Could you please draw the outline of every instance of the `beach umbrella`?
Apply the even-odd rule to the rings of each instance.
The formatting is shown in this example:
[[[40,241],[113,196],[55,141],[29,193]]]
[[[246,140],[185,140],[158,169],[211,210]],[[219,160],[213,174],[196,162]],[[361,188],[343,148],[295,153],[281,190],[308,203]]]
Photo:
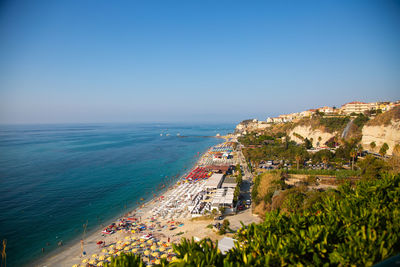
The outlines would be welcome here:
[[[151,239],[146,242],[149,244],[153,243],[153,242]]]
[[[103,262],[102,261],[98,263],[97,262],[97,266],[103,266]]]
[[[78,267],[78,264],[75,264],[71,267]]]
[[[170,248],[171,244],[169,241],[166,245],[167,245],[168,248],[169,246]]]
[[[136,231],[135,230],[131,230],[131,233],[136,233]]]
[[[144,255],[146,255],[146,256],[150,254],[150,252],[151,251],[148,250],[144,251]]]
[[[87,263],[94,265],[96,262],[96,260],[93,259]]]
[[[88,259],[84,259],[83,258],[82,263],[84,263],[88,262]]]
[[[104,260],[105,259],[105,255],[101,255],[100,257],[99,255],[99,260]]]
[[[124,249],[125,251],[129,251],[131,249],[129,247],[125,247]]]
[[[161,246],[162,244],[162,242],[160,241],[156,243],[158,244],[157,245]]]
[[[106,260],[110,262],[111,262],[112,258],[113,257],[108,257]]]
[[[136,253],[138,251],[137,248],[135,248],[131,250],[133,251],[131,252]]]
[[[141,237],[140,242],[144,242],[146,240],[142,238]]]
[[[114,252],[114,250],[110,249],[108,253],[111,254],[115,253]]]
[[[104,253],[107,253],[108,252],[107,249],[102,249],[103,254]]]
[[[153,257],[158,257],[159,255],[159,253],[157,252],[155,252],[153,253],[152,254]]]
[[[160,260],[157,259],[154,263],[157,265],[161,264],[160,263]]]
[[[167,254],[163,254],[162,253],[161,258],[167,258],[168,255]]]
[[[138,242],[133,242],[132,245],[134,246],[138,245]]]
[[[113,248],[114,246],[115,245],[110,245],[109,248]]]
[[[131,243],[129,242],[125,242],[124,245],[129,245]]]
[[[120,250],[119,252],[116,253],[116,255],[120,256],[121,254]]]
[[[97,256],[97,254],[92,254],[92,258],[96,258]]]
[[[128,236],[126,236],[125,239],[130,239],[130,237]]]
[[[154,244],[152,247],[151,245],[151,250],[156,250],[157,248]]]
[[[159,250],[160,251],[162,252],[166,250],[165,249],[164,247],[160,247]]]
[[[142,242],[142,244],[140,244],[140,247],[144,247],[145,246]]]
[[[120,239],[117,243],[118,244],[122,244],[123,243]]]
[[[168,253],[173,253],[174,251],[172,248],[168,250]]]

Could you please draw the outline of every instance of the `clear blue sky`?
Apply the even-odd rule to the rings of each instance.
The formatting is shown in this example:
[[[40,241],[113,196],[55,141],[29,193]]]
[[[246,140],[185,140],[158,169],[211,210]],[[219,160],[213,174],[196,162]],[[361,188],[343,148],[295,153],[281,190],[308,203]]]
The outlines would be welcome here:
[[[55,1],[11,0],[0,3],[0,123],[128,122],[143,121],[225,121],[234,122],[249,118],[263,119],[270,116],[327,105],[338,106],[348,101],[400,100],[400,1],[242,1],[194,0],[124,1],[77,0]]]

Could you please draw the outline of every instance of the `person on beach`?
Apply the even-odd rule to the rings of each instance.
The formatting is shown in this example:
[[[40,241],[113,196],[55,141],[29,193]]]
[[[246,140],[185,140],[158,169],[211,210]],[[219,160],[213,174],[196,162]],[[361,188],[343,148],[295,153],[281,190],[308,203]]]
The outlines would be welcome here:
[[[83,250],[84,246],[83,248],[84,244],[84,242],[82,238],[80,242],[81,244],[81,258],[84,254],[83,253],[84,251]]]

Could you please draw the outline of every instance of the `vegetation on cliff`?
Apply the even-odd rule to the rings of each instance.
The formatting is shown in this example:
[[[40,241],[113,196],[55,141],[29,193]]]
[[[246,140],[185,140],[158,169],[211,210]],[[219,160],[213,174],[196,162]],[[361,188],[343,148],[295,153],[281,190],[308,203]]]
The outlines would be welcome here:
[[[400,106],[398,106],[388,111],[378,115],[373,119],[372,119],[365,125],[370,126],[379,126],[383,125],[385,126],[390,125],[392,121],[396,120],[400,120]]]

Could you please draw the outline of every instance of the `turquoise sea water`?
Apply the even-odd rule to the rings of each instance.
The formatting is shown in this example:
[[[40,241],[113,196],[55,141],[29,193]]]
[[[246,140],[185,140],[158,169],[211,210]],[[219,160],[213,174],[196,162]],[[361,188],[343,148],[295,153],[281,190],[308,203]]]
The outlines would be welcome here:
[[[60,240],[67,244],[81,235],[83,231],[82,225],[88,222],[88,231],[95,229],[113,218],[122,214],[136,206],[140,198],[150,199],[160,185],[167,182],[171,182],[191,168],[198,158],[198,152],[203,153],[210,146],[221,142],[222,140],[206,136],[214,136],[218,133],[225,134],[233,130],[234,125],[226,124],[197,125],[181,124],[94,124],[80,125],[46,125],[0,126],[0,239],[7,239],[7,266],[21,266],[46,255],[57,248],[57,244]],[[45,253],[41,253],[41,248],[45,248]]]

